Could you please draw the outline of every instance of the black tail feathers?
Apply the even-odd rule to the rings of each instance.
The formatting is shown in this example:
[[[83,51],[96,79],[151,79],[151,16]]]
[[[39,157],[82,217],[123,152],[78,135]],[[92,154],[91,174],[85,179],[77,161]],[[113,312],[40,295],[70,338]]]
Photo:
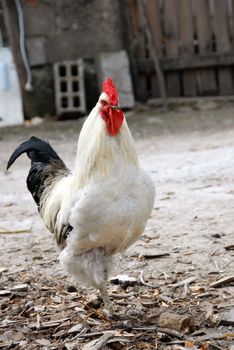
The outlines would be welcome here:
[[[42,140],[34,136],[32,136],[29,140],[24,142],[18,146],[14,152],[12,154],[9,160],[7,165],[7,169],[11,168],[10,167],[21,154],[26,153],[33,163],[39,162],[47,164],[53,159],[54,160],[60,160],[60,158],[50,145],[49,143]]]

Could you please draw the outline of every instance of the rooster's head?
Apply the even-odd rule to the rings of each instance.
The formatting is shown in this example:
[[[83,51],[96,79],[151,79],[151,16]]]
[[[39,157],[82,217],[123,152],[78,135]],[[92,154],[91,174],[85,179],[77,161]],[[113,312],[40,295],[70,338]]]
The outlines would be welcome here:
[[[111,78],[107,78],[104,82],[102,88],[102,93],[99,99],[100,110],[100,114],[102,118],[106,123],[107,129],[109,135],[113,136],[117,135],[122,124],[124,119],[124,116],[118,102],[118,93],[114,84]]]

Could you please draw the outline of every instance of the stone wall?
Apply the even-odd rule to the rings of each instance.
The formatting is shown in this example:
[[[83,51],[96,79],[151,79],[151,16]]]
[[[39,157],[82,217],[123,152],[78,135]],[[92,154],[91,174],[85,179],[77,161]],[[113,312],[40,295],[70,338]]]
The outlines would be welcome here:
[[[23,6],[25,26],[26,46],[33,74],[34,92],[29,94],[31,106],[31,114],[54,114],[54,99],[52,65],[55,61],[70,60],[81,58],[88,59],[90,68],[90,61],[94,60],[100,51],[117,51],[123,49],[123,31],[120,12],[120,2],[109,0],[23,0]],[[90,86],[94,86],[91,92],[95,97],[95,85],[91,82],[86,82]],[[91,72],[87,72],[88,79],[94,78],[92,66]],[[88,108],[93,104],[92,98],[89,97]]]

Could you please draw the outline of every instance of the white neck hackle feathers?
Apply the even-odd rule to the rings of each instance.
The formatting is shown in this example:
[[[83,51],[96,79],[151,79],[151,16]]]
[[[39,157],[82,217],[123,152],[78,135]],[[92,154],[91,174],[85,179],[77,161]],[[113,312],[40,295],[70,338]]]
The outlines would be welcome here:
[[[102,119],[99,111],[101,107],[101,100],[105,101],[107,97],[105,93],[102,93],[97,104],[93,109],[83,125],[78,142],[78,147],[74,177],[74,187],[78,189],[83,187],[92,176],[107,176],[112,171],[118,170],[119,166],[129,164],[138,167],[138,160],[132,136],[125,119],[124,120],[119,132],[116,136],[109,136],[107,130],[105,121]]]

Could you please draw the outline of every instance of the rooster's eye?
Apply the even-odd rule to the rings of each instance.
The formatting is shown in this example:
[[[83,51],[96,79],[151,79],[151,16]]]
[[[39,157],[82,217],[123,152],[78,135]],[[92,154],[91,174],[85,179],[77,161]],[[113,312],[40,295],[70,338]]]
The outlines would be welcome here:
[[[101,102],[103,106],[105,106],[109,104],[104,100],[101,101]]]

